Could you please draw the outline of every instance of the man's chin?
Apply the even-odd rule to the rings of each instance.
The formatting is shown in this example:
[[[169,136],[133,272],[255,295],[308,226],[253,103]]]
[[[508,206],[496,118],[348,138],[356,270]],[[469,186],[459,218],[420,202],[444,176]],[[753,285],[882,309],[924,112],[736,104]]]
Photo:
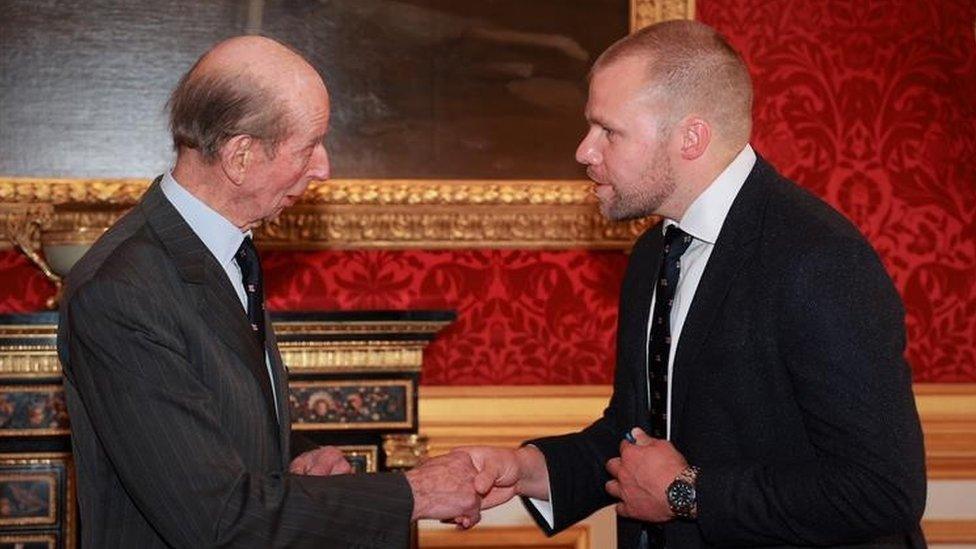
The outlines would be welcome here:
[[[621,208],[619,203],[608,204],[601,202],[600,205],[600,213],[611,222],[619,222],[630,221],[643,218],[650,214],[625,210]]]
[[[610,221],[615,222],[623,220],[623,218],[616,203],[609,203],[601,201],[599,208],[602,215]]]

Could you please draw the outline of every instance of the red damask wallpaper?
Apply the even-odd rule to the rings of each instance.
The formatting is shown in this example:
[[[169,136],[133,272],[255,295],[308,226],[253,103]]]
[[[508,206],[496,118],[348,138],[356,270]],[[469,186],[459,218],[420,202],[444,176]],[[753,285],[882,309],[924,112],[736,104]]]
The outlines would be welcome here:
[[[449,308],[458,311],[458,318],[427,350],[422,381],[426,384],[598,384],[611,382],[617,297],[627,256],[620,252],[561,251],[557,252],[487,250],[483,251],[402,252],[363,251],[359,252],[273,253],[263,254],[270,308],[279,310],[318,309]]]
[[[721,30],[744,55],[753,75],[756,90],[754,139],[757,149],[784,173],[821,196],[853,220],[880,253],[906,303],[909,344],[908,357],[918,381],[976,381],[976,37],[976,4],[971,0],[902,1],[898,0],[799,0],[771,2],[744,0],[697,0],[699,19]]]
[[[881,255],[906,302],[909,341],[908,356],[918,381],[976,381],[976,38],[976,4],[969,0],[900,1],[798,0],[771,2],[744,0],[697,0],[699,18],[723,31],[748,60],[756,86],[754,145],[783,172],[830,202],[858,224]],[[572,252],[493,251],[265,253],[269,306],[279,310],[351,308],[454,308],[460,317],[427,351],[424,384],[595,384],[611,382],[617,293],[626,258],[622,252]],[[25,311],[40,309],[52,287],[15,251],[0,254],[0,312]]]

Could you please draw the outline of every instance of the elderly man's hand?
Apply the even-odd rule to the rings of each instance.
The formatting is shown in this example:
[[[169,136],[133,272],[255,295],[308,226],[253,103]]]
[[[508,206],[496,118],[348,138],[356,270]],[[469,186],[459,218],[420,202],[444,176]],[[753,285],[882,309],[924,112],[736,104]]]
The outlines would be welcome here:
[[[649,522],[664,522],[672,519],[673,515],[667,500],[667,489],[681,471],[688,467],[685,459],[668,440],[653,439],[638,427],[631,432],[636,440],[634,444],[625,440],[620,444],[620,457],[609,460],[606,467],[613,478],[606,483],[606,492],[621,501],[616,506],[617,513],[622,516]]]
[[[447,454],[426,460],[416,467],[405,473],[414,497],[414,505],[412,520],[427,519],[452,520],[464,528],[468,528],[480,521],[480,512],[481,498],[475,487],[475,479],[479,472],[475,467],[469,454],[454,451]]]
[[[289,472],[296,474],[318,476],[326,476],[352,473],[352,468],[341,451],[332,446],[323,446],[304,453],[295,458],[289,466]]]

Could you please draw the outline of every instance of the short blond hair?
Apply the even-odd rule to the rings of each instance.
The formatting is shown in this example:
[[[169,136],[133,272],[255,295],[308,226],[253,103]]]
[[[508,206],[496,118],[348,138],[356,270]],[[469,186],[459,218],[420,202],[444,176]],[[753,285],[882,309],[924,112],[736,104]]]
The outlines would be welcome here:
[[[752,103],[752,84],[745,61],[718,32],[703,23],[687,20],[675,20],[655,24],[635,32],[615,43],[602,53],[593,65],[591,75],[622,58],[638,58],[645,61],[648,92],[665,101],[669,115],[665,125],[668,130],[679,120],[691,113],[702,114],[716,129],[720,138],[733,145],[743,146],[748,142],[751,131]]]

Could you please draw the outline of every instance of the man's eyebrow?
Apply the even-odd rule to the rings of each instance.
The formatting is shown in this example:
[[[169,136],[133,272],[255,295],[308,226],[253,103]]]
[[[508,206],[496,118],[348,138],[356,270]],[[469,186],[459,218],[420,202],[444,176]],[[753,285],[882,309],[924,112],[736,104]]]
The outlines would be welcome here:
[[[603,127],[615,127],[615,125],[611,123],[607,120],[598,115],[587,114],[585,117],[588,122],[599,125]]]

